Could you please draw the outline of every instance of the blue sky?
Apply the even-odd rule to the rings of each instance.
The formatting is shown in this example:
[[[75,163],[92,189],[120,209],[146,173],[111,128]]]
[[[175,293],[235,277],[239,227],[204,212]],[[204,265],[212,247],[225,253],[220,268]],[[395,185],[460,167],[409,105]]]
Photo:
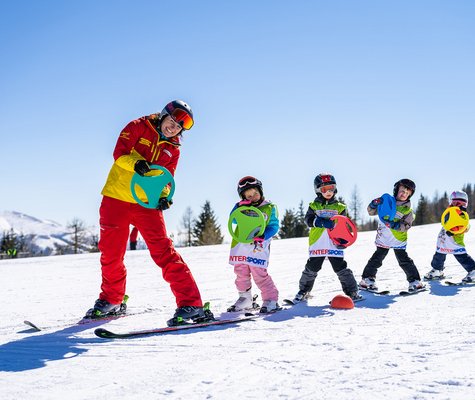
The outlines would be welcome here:
[[[97,226],[100,193],[113,160],[112,152],[121,129],[132,119],[161,110],[165,103],[176,98],[186,100],[194,109],[195,125],[185,136],[176,177],[175,205],[165,214],[170,231],[176,230],[188,205],[197,216],[204,202],[209,199],[224,229],[228,214],[237,198],[236,183],[243,176],[253,174],[263,181],[265,194],[283,211],[314,199],[313,180],[317,173],[328,171],[336,175],[339,191],[348,201],[355,184],[364,204],[392,188],[394,182],[403,177],[414,179],[418,188],[415,197],[459,189],[465,182],[475,183],[474,135],[475,119],[475,1],[278,1],[182,1],[178,2],[105,0],[76,2],[20,0],[3,4],[0,15],[1,53],[0,75],[1,195],[0,210],[16,210],[41,218],[66,223],[76,217]]]

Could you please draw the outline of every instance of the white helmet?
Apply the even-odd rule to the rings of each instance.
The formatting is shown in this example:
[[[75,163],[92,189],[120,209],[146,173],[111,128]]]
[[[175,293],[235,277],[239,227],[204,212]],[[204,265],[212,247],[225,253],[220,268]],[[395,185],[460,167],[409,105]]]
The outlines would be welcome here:
[[[466,192],[462,191],[454,191],[450,194],[449,199],[449,204],[451,204],[455,202],[464,203],[459,205],[466,207],[468,206],[468,196]]]

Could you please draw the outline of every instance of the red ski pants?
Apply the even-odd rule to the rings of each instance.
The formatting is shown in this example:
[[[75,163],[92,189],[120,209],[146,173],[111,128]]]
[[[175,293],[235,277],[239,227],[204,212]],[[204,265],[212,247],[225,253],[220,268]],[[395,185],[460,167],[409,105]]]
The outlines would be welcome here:
[[[100,208],[100,232],[99,249],[101,253],[100,261],[102,266],[102,281],[100,298],[114,304],[122,303],[126,288],[126,268],[124,264],[124,258],[127,246],[129,234],[129,228],[131,224],[137,227],[147,245],[153,260],[161,269],[164,280],[169,283],[178,307],[187,306],[203,306],[199,290],[189,268],[174,248],[172,241],[168,238],[162,211],[145,208],[137,204],[122,201],[104,196]]]

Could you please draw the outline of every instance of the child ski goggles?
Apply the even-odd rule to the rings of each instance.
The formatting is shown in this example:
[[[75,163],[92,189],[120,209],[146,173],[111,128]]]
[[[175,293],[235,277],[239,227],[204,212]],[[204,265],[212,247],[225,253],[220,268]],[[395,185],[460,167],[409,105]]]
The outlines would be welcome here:
[[[324,185],[326,186],[322,186],[319,188],[322,194],[327,193],[325,192],[330,192],[334,193],[336,190],[336,185]]]
[[[194,122],[191,116],[185,111],[181,109],[175,108],[173,111],[169,112],[169,114],[173,120],[183,128],[183,129],[188,130],[193,126]]]
[[[467,207],[467,202],[465,200],[459,199],[455,199],[451,201],[450,205],[456,207]]]
[[[257,179],[249,176],[241,179],[238,184],[238,188],[243,188],[250,185],[259,185],[260,183],[261,182]]]

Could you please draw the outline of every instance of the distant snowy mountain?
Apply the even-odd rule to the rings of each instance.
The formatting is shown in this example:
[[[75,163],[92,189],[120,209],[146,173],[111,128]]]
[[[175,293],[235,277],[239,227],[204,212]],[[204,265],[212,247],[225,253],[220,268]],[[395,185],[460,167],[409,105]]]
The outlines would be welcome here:
[[[20,212],[14,211],[5,211],[0,214],[0,239],[6,233],[12,230],[18,236],[22,236],[29,250],[32,255],[53,255],[57,253],[57,246],[68,246],[73,243],[71,230],[64,226],[56,222],[49,220],[42,220]],[[92,244],[94,237],[97,233],[94,227],[87,229],[85,233],[85,240]]]

